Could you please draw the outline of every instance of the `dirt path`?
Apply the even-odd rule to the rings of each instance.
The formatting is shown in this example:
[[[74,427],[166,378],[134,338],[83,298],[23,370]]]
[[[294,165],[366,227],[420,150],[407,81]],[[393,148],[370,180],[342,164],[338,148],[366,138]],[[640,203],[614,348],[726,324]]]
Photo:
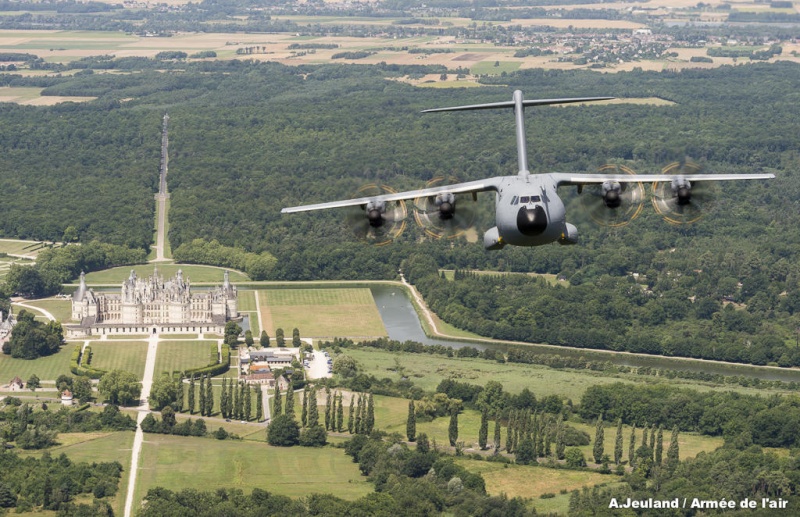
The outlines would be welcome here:
[[[140,454],[144,436],[143,432],[140,425],[143,420],[150,411],[148,398],[152,385],[159,339],[158,335],[154,334],[149,339],[147,355],[144,375],[142,381],[141,404],[138,408],[137,427],[132,450],[129,479],[124,514],[125,517],[131,517],[133,508],[135,490]]]

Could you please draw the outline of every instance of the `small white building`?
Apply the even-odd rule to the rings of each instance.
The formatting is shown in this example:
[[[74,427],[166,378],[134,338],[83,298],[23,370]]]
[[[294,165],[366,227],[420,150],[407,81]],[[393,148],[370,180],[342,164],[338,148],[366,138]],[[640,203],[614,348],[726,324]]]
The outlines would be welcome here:
[[[68,389],[65,389],[61,394],[61,401],[62,405],[67,406],[72,406],[73,404],[73,396],[72,392]]]

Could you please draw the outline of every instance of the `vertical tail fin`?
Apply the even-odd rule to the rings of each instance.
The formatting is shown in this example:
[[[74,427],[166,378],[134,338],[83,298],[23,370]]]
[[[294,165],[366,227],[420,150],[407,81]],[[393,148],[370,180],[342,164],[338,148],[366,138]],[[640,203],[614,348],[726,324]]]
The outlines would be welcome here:
[[[422,112],[425,113],[449,111],[474,110],[504,108],[513,108],[515,113],[516,125],[516,136],[519,171],[519,176],[526,176],[529,174],[528,167],[524,121],[524,108],[527,106],[534,106],[588,102],[613,99],[613,97],[594,97],[528,100],[524,100],[521,90],[514,90],[511,101],[454,107],[429,109]]]

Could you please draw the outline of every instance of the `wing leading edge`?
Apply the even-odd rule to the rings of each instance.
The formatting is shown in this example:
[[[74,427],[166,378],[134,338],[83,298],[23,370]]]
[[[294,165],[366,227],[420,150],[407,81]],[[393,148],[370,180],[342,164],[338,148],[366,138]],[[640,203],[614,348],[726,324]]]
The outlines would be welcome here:
[[[632,183],[636,182],[649,183],[672,181],[678,178],[684,178],[691,182],[704,181],[730,181],[741,180],[772,179],[776,178],[774,174],[688,174],[684,175],[666,174],[649,174],[640,175],[636,174],[632,175],[624,174],[584,174],[552,173],[551,175],[556,181],[559,186],[564,185],[577,185],[596,184],[603,183],[607,181],[613,181],[621,183]]]
[[[284,214],[336,208],[365,205],[370,202],[384,202],[415,199],[449,193],[455,194],[474,193],[497,190],[499,183],[499,178],[489,178],[491,179],[456,184],[417,190],[360,198],[284,208],[280,212]]]

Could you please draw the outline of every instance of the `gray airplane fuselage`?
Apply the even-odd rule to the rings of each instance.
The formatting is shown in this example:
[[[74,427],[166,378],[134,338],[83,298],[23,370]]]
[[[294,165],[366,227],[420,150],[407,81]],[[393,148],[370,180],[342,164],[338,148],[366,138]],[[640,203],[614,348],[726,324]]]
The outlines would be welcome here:
[[[563,202],[556,192],[557,182],[549,175],[526,175],[495,178],[497,182],[496,199],[496,226],[485,233],[485,244],[489,247],[494,246],[499,247],[507,244],[519,246],[536,246],[558,241],[564,244],[574,243],[577,239],[577,231],[575,227],[566,223],[566,212]]]

